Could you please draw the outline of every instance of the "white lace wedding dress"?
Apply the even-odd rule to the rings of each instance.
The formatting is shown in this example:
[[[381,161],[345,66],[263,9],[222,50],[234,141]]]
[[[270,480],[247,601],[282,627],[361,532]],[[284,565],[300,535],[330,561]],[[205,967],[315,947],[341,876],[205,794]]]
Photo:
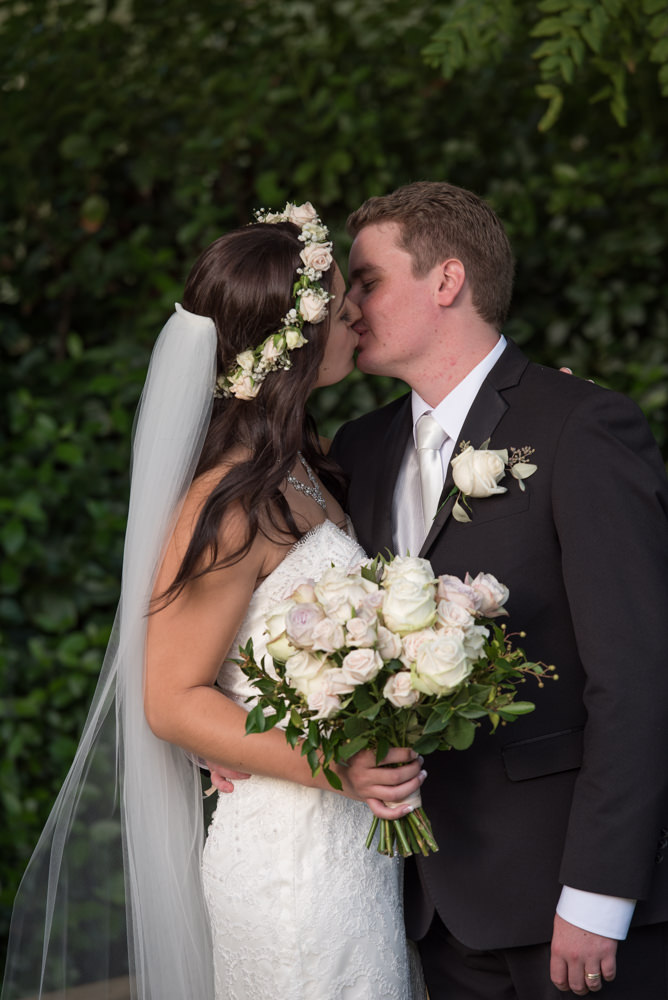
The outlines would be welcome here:
[[[331,792],[308,788],[288,781],[255,776],[236,783],[233,794],[220,795],[203,853],[203,884],[213,930],[216,1000],[411,1000],[419,994],[412,988],[402,911],[402,861],[398,858],[387,858],[363,846],[372,816],[366,805]],[[265,653],[264,614],[304,579],[317,577],[333,563],[348,568],[365,556],[357,542],[327,520],[303,537],[256,591],[230,655],[252,635],[256,655]],[[248,709],[253,705],[244,700],[254,690],[236,665],[226,661],[217,682],[225,694]]]

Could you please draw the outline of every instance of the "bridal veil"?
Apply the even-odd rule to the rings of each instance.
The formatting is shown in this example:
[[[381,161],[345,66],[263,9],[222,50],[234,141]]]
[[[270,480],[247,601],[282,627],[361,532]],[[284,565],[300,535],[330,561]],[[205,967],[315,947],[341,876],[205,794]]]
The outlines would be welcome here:
[[[201,789],[198,769],[181,750],[153,736],[143,712],[144,654],[147,612],[157,570],[177,515],[195,471],[210,418],[216,373],[216,331],[213,321],[176,307],[154,348],[135,423],[130,498],[120,601],[103,667],[77,753],[21,883],[14,910],[2,1000],[66,996],[77,985],[127,978],[132,1000],[209,1000],[214,996],[209,924],[201,889],[200,864],[203,836]],[[103,985],[97,998],[110,996]]]

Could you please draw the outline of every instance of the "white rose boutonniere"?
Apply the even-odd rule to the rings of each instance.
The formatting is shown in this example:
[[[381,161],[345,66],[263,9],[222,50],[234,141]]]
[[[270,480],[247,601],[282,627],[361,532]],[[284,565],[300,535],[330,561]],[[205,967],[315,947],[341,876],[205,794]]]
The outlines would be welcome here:
[[[474,449],[469,442],[461,442],[459,454],[454,457],[451,462],[455,486],[450,495],[458,494],[452,513],[455,520],[463,523],[470,522],[471,518],[464,508],[471,509],[467,501],[470,498],[483,498],[507,492],[507,487],[498,484],[508,471],[518,482],[521,490],[525,490],[524,480],[536,473],[537,465],[525,461],[533,454],[534,449],[527,447],[496,450],[489,449],[489,439],[478,449]]]

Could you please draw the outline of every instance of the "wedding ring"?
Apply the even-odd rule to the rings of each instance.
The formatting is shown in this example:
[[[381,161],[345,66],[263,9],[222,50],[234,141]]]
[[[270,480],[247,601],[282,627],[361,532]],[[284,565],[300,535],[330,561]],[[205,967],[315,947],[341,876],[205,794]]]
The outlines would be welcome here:
[[[585,973],[585,978],[588,980],[596,980],[601,978],[601,973]]]

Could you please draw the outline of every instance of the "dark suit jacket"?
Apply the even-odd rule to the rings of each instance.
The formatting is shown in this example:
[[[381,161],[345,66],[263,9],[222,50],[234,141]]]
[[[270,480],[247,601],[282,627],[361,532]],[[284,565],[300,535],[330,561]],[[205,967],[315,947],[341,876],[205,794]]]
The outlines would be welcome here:
[[[557,665],[559,679],[540,688],[530,679],[520,697],[536,702],[535,712],[491,734],[482,726],[471,749],[431,755],[422,799],[432,821],[441,852],[418,862],[419,879],[408,870],[407,923],[410,937],[424,935],[435,905],[445,924],[467,946],[488,949],[549,941],[561,883],[593,892],[639,899],[634,921],[645,923],[668,919],[668,860],[664,861],[668,824],[668,488],[662,459],[640,410],[628,398],[530,362],[510,343],[482,386],[460,434],[476,448],[491,436],[491,448],[532,446],[537,470],[522,493],[517,482],[506,475],[506,494],[471,501],[472,523],[462,524],[450,516],[453,498],[438,512],[421,554],[430,559],[437,574],[490,572],[510,588],[508,630],[527,630],[521,644],[530,657]],[[411,428],[410,396],[342,427],[331,450],[350,478],[348,508],[361,543],[370,554],[392,547],[391,507],[394,484]],[[442,496],[447,497],[453,482],[449,474]]]

